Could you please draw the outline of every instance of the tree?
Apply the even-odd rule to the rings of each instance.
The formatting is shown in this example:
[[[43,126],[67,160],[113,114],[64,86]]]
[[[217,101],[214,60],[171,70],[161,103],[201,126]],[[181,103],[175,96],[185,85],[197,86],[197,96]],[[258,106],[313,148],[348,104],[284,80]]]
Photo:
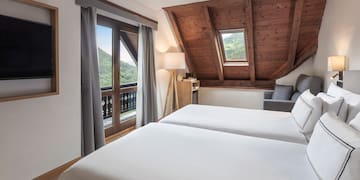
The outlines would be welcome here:
[[[98,48],[99,59],[100,71],[100,83],[101,87],[111,87],[112,85],[113,79],[112,60],[112,56],[100,48]],[[137,82],[137,67],[120,60],[120,83],[123,84]]]

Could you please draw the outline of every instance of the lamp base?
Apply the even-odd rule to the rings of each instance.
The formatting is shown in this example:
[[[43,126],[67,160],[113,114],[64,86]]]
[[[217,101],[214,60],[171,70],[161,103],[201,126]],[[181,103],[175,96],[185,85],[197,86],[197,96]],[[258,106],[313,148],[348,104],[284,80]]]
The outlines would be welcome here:
[[[163,115],[164,116],[168,115],[178,109],[179,109],[178,91],[177,88],[177,80],[176,71],[171,71],[171,75],[169,81],[169,82],[165,104]]]

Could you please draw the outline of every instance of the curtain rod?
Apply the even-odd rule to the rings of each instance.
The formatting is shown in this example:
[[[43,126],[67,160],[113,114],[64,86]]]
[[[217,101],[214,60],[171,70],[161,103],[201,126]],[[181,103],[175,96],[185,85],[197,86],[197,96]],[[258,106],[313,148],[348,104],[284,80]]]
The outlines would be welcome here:
[[[127,19],[138,22],[138,23],[143,24],[152,28],[155,30],[159,29],[158,28],[158,22],[154,20],[144,16],[132,11],[113,3],[106,0],[76,0],[75,3],[83,7],[93,7],[109,12],[113,14],[118,15]]]

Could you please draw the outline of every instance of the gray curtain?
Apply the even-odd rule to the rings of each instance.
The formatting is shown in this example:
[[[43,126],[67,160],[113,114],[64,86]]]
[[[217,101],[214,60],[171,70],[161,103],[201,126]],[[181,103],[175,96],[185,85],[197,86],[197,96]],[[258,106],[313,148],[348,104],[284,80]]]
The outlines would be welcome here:
[[[154,47],[153,30],[149,27],[141,25],[139,29],[139,39],[138,62],[138,86],[137,109],[137,120],[136,124],[138,128],[139,127],[143,126],[151,122],[157,122],[158,120],[157,100],[156,89],[156,75],[155,68]]]
[[[82,8],[81,11],[81,86],[82,118],[82,155],[84,156],[89,154],[97,149],[101,147],[105,144],[105,138],[104,131],[102,114],[101,109],[101,93],[99,79],[99,68],[97,51],[96,38],[96,9],[89,7],[87,8]]]

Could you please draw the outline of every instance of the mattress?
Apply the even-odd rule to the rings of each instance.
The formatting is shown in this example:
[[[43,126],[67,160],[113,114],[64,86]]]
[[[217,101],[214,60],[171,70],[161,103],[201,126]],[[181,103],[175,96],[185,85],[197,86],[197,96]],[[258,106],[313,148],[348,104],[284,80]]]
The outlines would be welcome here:
[[[61,175],[60,180],[176,180],[238,180],[240,179],[265,180],[308,180],[317,179],[317,177],[308,161],[306,157],[306,147],[305,145],[239,135],[197,128],[161,123],[153,123],[134,131],[128,135],[104,147],[82,159],[67,170]]]
[[[302,134],[300,129],[297,125],[291,113],[287,112],[283,112],[247,109],[201,105],[188,105],[164,118],[159,122],[202,128],[238,134],[273,139],[303,144],[307,144],[306,137]]]

